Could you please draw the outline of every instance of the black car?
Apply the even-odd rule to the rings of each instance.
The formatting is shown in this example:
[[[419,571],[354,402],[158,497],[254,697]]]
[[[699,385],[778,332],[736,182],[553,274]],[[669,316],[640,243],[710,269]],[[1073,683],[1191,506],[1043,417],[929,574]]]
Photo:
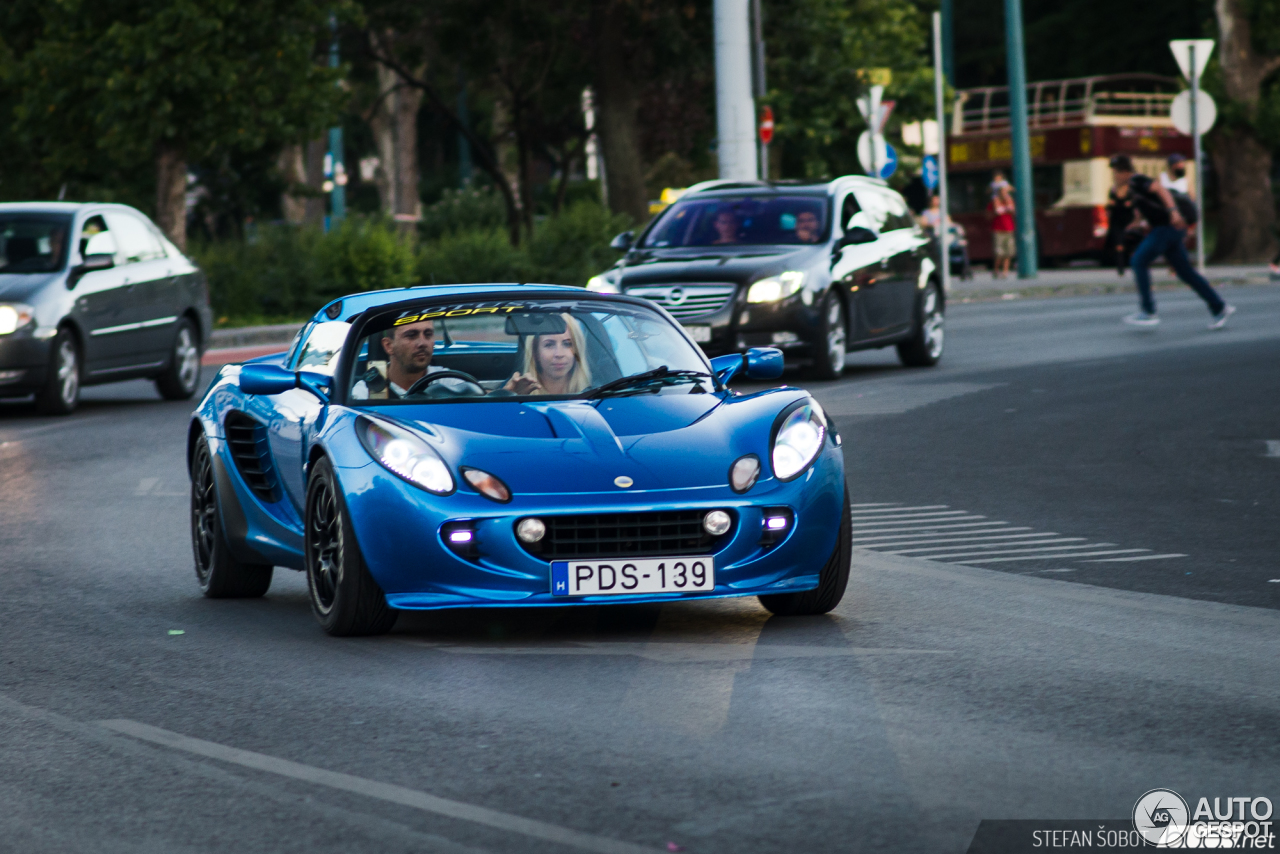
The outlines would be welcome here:
[[[203,273],[145,216],[131,207],[113,204],[23,203],[0,205],[0,398],[34,394],[38,408],[48,414],[67,414],[78,405],[80,386],[143,377],[154,379],[161,395],[169,400],[191,398],[198,384],[203,343],[208,340],[212,320]]]
[[[916,223],[902,197],[880,180],[846,176],[822,185],[715,181],[695,186],[653,220],[637,239],[631,231],[618,236],[613,245],[627,252],[614,267],[590,281],[589,289],[645,297],[669,311],[710,356],[721,355],[760,346],[780,347],[792,362],[808,364],[817,377],[831,379],[841,375],[847,351],[895,345],[904,365],[931,366],[941,358],[943,346],[944,295],[934,259],[934,245]]]

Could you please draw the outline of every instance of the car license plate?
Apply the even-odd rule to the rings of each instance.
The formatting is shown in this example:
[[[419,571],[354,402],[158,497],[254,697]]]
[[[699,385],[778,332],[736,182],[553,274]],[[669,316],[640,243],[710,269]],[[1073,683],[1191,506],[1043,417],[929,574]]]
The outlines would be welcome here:
[[[710,326],[700,325],[684,326],[693,341],[700,343],[706,343],[712,341],[712,330]]]
[[[714,560],[708,556],[692,557],[566,561],[552,561],[552,594],[556,596],[624,595],[710,591],[714,589]]]

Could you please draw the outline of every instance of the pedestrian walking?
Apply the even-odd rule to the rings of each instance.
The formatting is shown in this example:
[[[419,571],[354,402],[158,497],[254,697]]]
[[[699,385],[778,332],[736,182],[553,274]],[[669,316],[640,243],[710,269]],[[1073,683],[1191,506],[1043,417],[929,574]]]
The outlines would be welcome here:
[[[1117,270],[1117,275],[1123,276],[1128,267],[1131,254],[1141,240],[1141,235],[1133,227],[1134,213],[1130,204],[1128,184],[1123,184],[1110,188],[1108,196],[1108,227],[1106,239],[1106,246],[1113,255]]]
[[[1016,253],[1015,222],[1016,207],[1009,184],[1003,180],[1001,173],[996,172],[997,179],[992,185],[994,191],[988,209],[992,231],[994,260],[992,270],[994,279],[998,279],[1008,275]]]
[[[1191,265],[1185,249],[1186,222],[1169,190],[1149,176],[1136,173],[1129,156],[1117,154],[1110,159],[1114,187],[1127,186],[1127,203],[1135,213],[1135,225],[1140,219],[1150,229],[1133,253],[1131,263],[1139,295],[1140,311],[1123,318],[1126,324],[1142,327],[1153,327],[1160,323],[1151,289],[1150,265],[1158,256],[1164,256],[1179,279],[1189,285],[1205,302],[1212,316],[1209,329],[1222,329],[1235,311]]]

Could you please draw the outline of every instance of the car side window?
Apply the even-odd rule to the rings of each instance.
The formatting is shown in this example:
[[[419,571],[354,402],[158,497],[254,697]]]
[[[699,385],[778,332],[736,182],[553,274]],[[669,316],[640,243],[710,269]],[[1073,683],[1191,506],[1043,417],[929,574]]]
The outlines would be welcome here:
[[[301,347],[294,370],[307,370],[332,376],[336,369],[339,358],[352,324],[342,321],[333,321],[315,325]]]
[[[846,194],[841,204],[840,223],[841,228],[846,231],[851,227],[851,220],[861,209],[858,201],[854,194],[851,192]]]
[[[111,212],[106,215],[107,221],[116,236],[120,252],[124,257],[123,263],[133,263],[147,261],[165,257],[165,252],[159,241],[139,219],[128,214]]]
[[[853,225],[869,228],[878,234],[884,233],[888,214],[888,209],[886,200],[883,194],[872,188],[866,187],[855,191],[861,211],[855,215]]]
[[[79,249],[82,259],[92,255],[108,255],[117,256],[119,249],[114,233],[110,231],[104,218],[100,215],[95,215],[87,219],[82,227],[79,242]]]
[[[913,228],[915,223],[905,202],[899,195],[891,191],[883,191],[879,194],[884,199],[886,215],[885,222],[882,230],[886,232],[890,231]]]

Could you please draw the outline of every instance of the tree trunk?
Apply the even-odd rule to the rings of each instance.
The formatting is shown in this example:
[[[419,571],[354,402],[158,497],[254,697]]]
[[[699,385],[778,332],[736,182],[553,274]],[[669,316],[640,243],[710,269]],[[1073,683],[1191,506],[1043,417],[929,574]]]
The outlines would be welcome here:
[[[306,213],[306,197],[296,194],[296,190],[306,184],[306,166],[303,145],[295,143],[285,146],[280,153],[278,161],[278,170],[288,184],[281,198],[282,217],[288,224],[299,225],[304,221]]]
[[[186,204],[187,166],[183,149],[171,143],[159,145],[156,162],[157,176],[156,223],[179,249],[186,251]]]
[[[595,6],[592,17],[595,50],[594,65],[594,87],[596,102],[597,128],[603,153],[609,206],[615,212],[627,213],[638,223],[648,220],[648,200],[644,180],[644,168],[639,145],[637,122],[639,95],[628,63],[625,40],[627,27],[625,2],[610,0]]]
[[[1244,263],[1268,260],[1274,255],[1276,214],[1271,188],[1271,154],[1258,139],[1254,127],[1263,81],[1280,67],[1280,57],[1260,55],[1254,48],[1248,15],[1243,0],[1216,0],[1215,9],[1221,37],[1220,62],[1224,90],[1228,98],[1244,108],[1244,121],[1226,123],[1211,136],[1211,152],[1218,177],[1219,220],[1214,260],[1220,262]]]
[[[381,212],[388,217],[393,217],[397,209],[396,153],[394,112],[395,89],[400,83],[398,75],[381,64],[376,65],[379,95],[369,120],[379,163],[375,175],[375,181],[379,194]]]
[[[383,214],[395,218],[401,231],[411,232],[421,215],[421,201],[419,189],[419,166],[417,136],[417,119],[423,96],[421,91],[402,82],[397,72],[379,63],[376,67],[380,95],[369,121],[374,138],[379,161],[376,178]],[[394,35],[389,32],[385,38],[389,44]],[[423,69],[415,69],[415,74],[421,75]]]
[[[322,190],[324,179],[324,160],[327,149],[326,139],[322,136],[307,143],[306,164],[306,183],[312,192],[305,199],[305,222],[310,225],[323,226],[326,211],[326,201]]]

